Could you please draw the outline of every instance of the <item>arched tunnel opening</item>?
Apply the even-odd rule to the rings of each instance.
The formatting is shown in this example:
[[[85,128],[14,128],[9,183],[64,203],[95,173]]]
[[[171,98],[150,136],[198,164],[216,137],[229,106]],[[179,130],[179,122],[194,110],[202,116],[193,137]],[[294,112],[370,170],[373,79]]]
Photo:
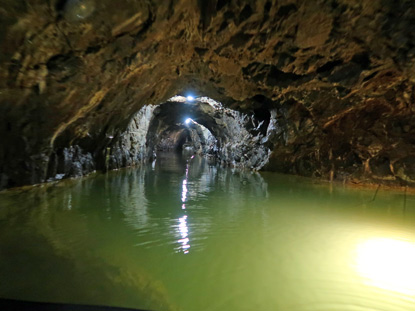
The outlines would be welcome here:
[[[243,167],[255,170],[261,169],[267,162],[270,151],[264,142],[270,122],[271,114],[258,109],[249,114],[236,111],[225,107],[219,102],[204,96],[193,97],[176,95],[156,107],[150,106],[144,106],[132,119],[126,131],[120,135],[118,140],[114,141],[109,151],[107,164],[109,169],[133,164],[155,158],[160,151],[171,151],[180,152],[185,151],[206,156],[217,159],[221,164],[237,167]]]
[[[213,151],[217,146],[218,142],[214,136],[224,132],[224,129],[219,130],[220,126],[213,121],[213,115],[217,112],[203,100],[214,101],[206,98],[191,99],[181,96],[174,96],[165,103],[161,104],[156,108],[148,129],[147,141],[152,141],[155,150],[171,150],[182,151],[183,149],[192,150],[196,153],[203,154],[207,154],[209,148]]]
[[[207,154],[207,148],[216,149],[217,141],[209,130],[205,127],[189,118],[188,118],[183,122],[170,126],[165,130],[156,136],[155,147],[155,151],[171,151],[182,152],[184,151],[202,154]],[[149,135],[150,137],[155,135]]]

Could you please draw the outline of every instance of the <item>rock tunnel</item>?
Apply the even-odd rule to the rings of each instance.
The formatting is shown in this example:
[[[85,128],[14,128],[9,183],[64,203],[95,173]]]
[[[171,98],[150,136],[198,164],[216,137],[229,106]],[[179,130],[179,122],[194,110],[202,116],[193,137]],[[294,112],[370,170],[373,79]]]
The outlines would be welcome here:
[[[331,0],[233,1],[214,0],[204,1],[130,1],[57,0],[41,1],[4,0],[0,5],[0,189],[43,182],[58,177],[82,176],[96,170],[105,170],[134,165],[150,159],[158,148],[183,148],[187,141],[195,151],[216,157],[224,164],[354,183],[381,183],[395,185],[415,185],[415,79],[415,5],[413,1],[366,0],[362,1]],[[185,99],[189,91],[197,95],[193,102]],[[186,125],[187,117],[195,121]]]
[[[265,145],[268,126],[270,122],[270,115],[266,115],[263,120],[253,115],[241,113],[228,108],[224,108],[221,104],[208,97],[201,97],[189,100],[182,96],[174,96],[164,103],[157,106],[145,106],[136,114],[127,129],[114,143],[115,148],[110,148],[106,165],[110,168],[115,168],[137,164],[156,156],[156,152],[160,150],[182,150],[186,147],[197,153],[218,159],[225,165],[229,165],[259,170],[267,163],[270,151]]]

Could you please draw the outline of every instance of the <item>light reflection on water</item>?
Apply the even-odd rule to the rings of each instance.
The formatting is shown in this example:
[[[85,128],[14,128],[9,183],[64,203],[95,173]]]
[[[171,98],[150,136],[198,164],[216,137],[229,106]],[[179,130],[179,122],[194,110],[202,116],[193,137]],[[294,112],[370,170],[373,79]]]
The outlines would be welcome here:
[[[403,194],[380,190],[373,202],[374,190],[357,190],[312,183],[306,179],[269,173],[258,173],[221,168],[200,157],[184,158],[162,153],[149,167],[124,170],[22,191],[10,191],[0,195],[0,297],[34,300],[109,305],[158,310],[294,310],[302,311],[341,310],[415,310],[415,198],[409,194],[403,211]]]
[[[188,190],[187,189],[187,179],[184,179],[182,183],[182,199],[183,205],[182,203],[182,208],[185,209],[185,204]]]
[[[187,215],[182,216],[184,217],[179,218],[179,220],[178,231],[179,231],[181,238],[177,241],[182,244],[181,247],[182,250],[184,254],[187,254],[189,251],[189,247],[190,249],[188,234],[187,219]]]
[[[393,291],[410,296],[415,296],[415,243],[396,239],[382,237],[378,237],[363,241],[357,245],[357,256],[356,261],[357,271],[366,279],[365,284],[372,285],[387,290]]]
[[[181,244],[180,248],[183,252],[184,254],[188,254],[190,246],[188,234],[187,219],[187,215],[183,215],[185,216],[179,218],[179,223],[178,230],[180,234],[180,238],[177,242]],[[190,162],[194,157],[194,155],[191,155],[189,159],[187,161],[185,173],[185,178],[182,182],[182,190],[181,194],[182,208],[184,211],[186,208],[186,202],[188,190],[187,185],[189,177]]]

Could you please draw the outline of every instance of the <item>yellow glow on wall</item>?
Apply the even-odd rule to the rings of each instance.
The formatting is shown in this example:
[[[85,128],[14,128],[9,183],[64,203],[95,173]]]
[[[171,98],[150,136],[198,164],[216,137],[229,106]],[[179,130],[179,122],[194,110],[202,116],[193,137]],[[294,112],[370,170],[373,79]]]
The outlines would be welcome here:
[[[357,269],[360,275],[367,280],[366,284],[388,290],[398,292],[405,295],[415,296],[415,243],[388,238],[374,238],[369,240],[365,241],[358,245],[357,250]]]

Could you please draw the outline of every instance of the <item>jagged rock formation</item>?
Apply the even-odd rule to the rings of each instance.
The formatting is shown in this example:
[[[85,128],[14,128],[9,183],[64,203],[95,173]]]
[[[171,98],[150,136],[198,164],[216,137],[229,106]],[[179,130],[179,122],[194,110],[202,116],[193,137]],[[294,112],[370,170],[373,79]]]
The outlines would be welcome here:
[[[270,120],[263,146],[272,151],[266,169],[331,179],[415,184],[415,94],[414,90],[415,48],[415,3],[411,0],[366,0],[360,1],[338,0],[226,1],[220,0],[198,1],[131,1],[2,0],[0,11],[0,188],[45,181],[55,173],[59,164],[67,161],[82,161],[81,168],[63,168],[77,172],[105,168],[108,162],[106,150],[118,144],[109,136],[118,137],[125,132],[135,114],[145,105],[158,105],[174,95],[190,90],[222,102],[225,106],[252,116],[257,120]]]
[[[139,164],[144,160],[155,158],[156,151],[181,150],[186,147],[195,153],[211,156],[219,160],[225,165],[249,168],[259,170],[268,162],[270,151],[263,143],[266,139],[269,119],[260,121],[252,116],[225,108],[220,104],[205,96],[188,102],[184,97],[176,96],[155,108],[155,106],[144,106],[133,119],[125,132],[118,137],[113,137],[115,142],[106,150],[107,162],[106,167],[111,169]]]
[[[135,165],[143,163],[151,153],[146,139],[150,124],[153,118],[153,113],[156,106],[144,106],[134,117],[128,126],[126,131],[122,133],[117,137],[110,135],[110,140],[114,139],[114,143],[108,145],[107,149],[104,151],[105,157],[105,170]]]

